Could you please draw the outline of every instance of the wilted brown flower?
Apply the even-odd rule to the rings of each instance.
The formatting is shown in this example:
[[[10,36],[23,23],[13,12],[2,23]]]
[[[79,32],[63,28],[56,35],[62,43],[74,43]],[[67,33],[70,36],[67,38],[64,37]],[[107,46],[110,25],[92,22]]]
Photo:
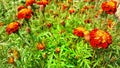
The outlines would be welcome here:
[[[88,19],[86,19],[85,18],[84,23],[92,23],[92,21],[89,17]]]

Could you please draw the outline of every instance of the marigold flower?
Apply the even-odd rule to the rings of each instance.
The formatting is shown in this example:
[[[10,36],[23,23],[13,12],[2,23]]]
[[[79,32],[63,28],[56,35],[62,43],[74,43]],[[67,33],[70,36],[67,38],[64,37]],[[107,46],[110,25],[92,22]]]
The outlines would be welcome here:
[[[29,19],[30,19],[32,15],[32,10],[27,8],[23,8],[25,9],[21,9],[18,13],[17,17],[19,18],[17,19],[24,19],[22,18]]]
[[[49,28],[53,25],[50,23],[48,23],[47,26]]]
[[[8,59],[8,63],[13,64],[14,64],[14,57],[9,57]]]
[[[76,28],[73,30],[73,34],[79,37],[84,37],[84,33],[87,31],[82,27],[77,27],[79,28]]]
[[[71,14],[75,12],[75,10],[74,9],[70,9],[69,12]]]
[[[19,52],[17,50],[13,50],[13,52],[14,58],[19,59]]]
[[[112,1],[108,2],[104,2],[102,3],[102,7],[103,11],[104,11],[108,14],[115,14],[115,13],[117,9],[117,2],[115,1]]]
[[[42,5],[46,6],[48,4],[48,0],[41,0],[43,1],[38,1],[37,3],[38,5]]]
[[[90,43],[93,48],[104,48],[104,49],[108,48],[108,45],[112,43],[112,39],[111,35],[107,32],[102,30],[96,29],[95,29],[91,31],[90,34]]]
[[[34,5],[32,4],[35,3],[35,0],[26,0],[26,4],[25,2],[26,6]]]
[[[45,49],[45,45],[42,43],[38,43],[36,47],[37,47],[38,50],[44,50]]]
[[[69,7],[67,5],[63,4],[62,6],[62,10],[65,10]]]
[[[55,51],[57,54],[60,53],[60,49],[58,48],[57,47]]]
[[[9,24],[6,29],[6,32],[9,34],[17,32],[19,28],[19,23],[17,22],[13,22]]]
[[[26,7],[21,5],[17,7],[19,8],[16,10],[20,11],[20,10],[25,8]]]

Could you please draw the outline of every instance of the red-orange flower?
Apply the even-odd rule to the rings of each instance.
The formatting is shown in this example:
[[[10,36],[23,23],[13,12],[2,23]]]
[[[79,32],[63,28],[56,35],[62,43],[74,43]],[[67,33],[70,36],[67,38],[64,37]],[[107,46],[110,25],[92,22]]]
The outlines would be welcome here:
[[[107,32],[102,30],[96,29],[95,29],[91,31],[90,34],[90,43],[93,48],[104,48],[104,49],[108,48],[108,45],[112,43],[112,39],[111,35]]]
[[[42,5],[46,6],[48,4],[48,0],[41,0],[43,1],[38,1],[37,3],[38,5]]]
[[[69,12],[71,14],[75,12],[75,10],[74,9],[70,9]]]
[[[38,50],[44,50],[45,49],[45,45],[42,43],[38,43],[36,47]]]
[[[19,6],[18,7],[18,11],[20,11],[20,10],[25,8],[26,7],[21,5]]]
[[[112,1],[108,2],[104,2],[102,3],[102,7],[103,11],[104,11],[108,14],[114,14],[116,12],[117,8],[117,2],[115,1]]]
[[[82,27],[77,27],[79,28],[75,28],[73,31],[73,34],[79,37],[84,37],[84,35],[86,32],[86,30]]]
[[[56,48],[55,52],[58,54],[59,52],[60,54],[60,48]]]
[[[65,10],[69,7],[65,4],[62,5],[62,10]]]
[[[18,13],[17,17],[19,18],[17,19],[24,19],[22,18],[29,19],[30,19],[32,15],[32,10],[27,8],[23,8],[25,9],[21,9]]]
[[[15,64],[14,57],[9,57],[8,60],[9,65],[10,64],[14,64],[14,62]]]
[[[6,32],[9,34],[17,32],[19,28],[19,23],[17,22],[13,22],[9,24],[6,29]]]
[[[26,6],[34,5],[32,4],[35,3],[35,0],[26,0],[26,4],[25,2]]]

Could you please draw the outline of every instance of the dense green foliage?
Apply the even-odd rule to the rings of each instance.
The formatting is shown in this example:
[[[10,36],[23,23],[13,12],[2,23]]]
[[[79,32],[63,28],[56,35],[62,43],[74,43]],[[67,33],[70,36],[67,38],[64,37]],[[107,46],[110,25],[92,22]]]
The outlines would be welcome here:
[[[33,5],[35,10],[34,9],[34,14],[30,20],[29,21],[19,20],[17,18],[17,12],[18,14],[17,7],[20,5],[24,5],[25,1],[26,0],[0,0],[0,23],[1,23],[5,24],[0,26],[0,68],[119,68],[120,66],[120,23],[114,15],[107,15],[106,19],[106,13],[105,15],[104,13],[97,18],[94,17],[98,10],[101,9],[101,3],[105,1],[103,0],[102,2],[100,1],[96,2],[97,0],[93,2],[85,2],[81,0],[78,2],[74,2],[74,0],[73,0],[73,4],[70,4],[69,7],[72,6],[75,8],[75,13],[71,14],[69,14],[68,9],[64,11],[63,12],[60,8],[62,7],[58,4],[64,3],[68,3],[66,1],[55,3],[54,4],[54,0],[48,4],[45,8],[44,16],[39,10],[39,6],[35,4]],[[106,49],[93,49],[88,42],[85,41],[84,38],[78,37],[73,34],[73,29],[78,27],[81,26],[85,28],[89,31],[95,28],[103,29],[103,31],[108,26],[102,23],[106,23],[107,18],[108,19],[111,19],[116,25],[112,28],[114,29],[109,29],[107,28],[107,30],[112,36],[113,43]],[[10,34],[12,35],[8,35],[6,32],[6,27],[9,23],[17,21],[23,24],[21,28],[20,26],[19,32],[22,37],[24,37],[24,41],[15,33]],[[10,50],[17,50],[19,53],[19,59],[15,59],[15,64],[9,64],[8,62],[8,58],[14,55],[12,53],[8,53],[9,51]],[[92,6],[90,5],[95,5],[95,9],[90,9],[81,14],[80,10],[85,6]],[[45,50],[37,50],[36,46],[38,42],[43,42],[45,46]],[[27,33],[26,31],[26,27],[29,27],[27,23],[28,22],[30,22],[29,23],[31,27],[31,34]],[[89,18],[93,21],[90,23],[84,23],[84,20],[88,19]],[[55,50],[57,47],[60,48],[60,53],[56,53]],[[49,29],[47,25],[49,23],[53,25]],[[25,42],[25,40],[29,42],[28,46]],[[60,23],[65,22],[64,26]],[[66,16],[70,17],[68,18],[70,19],[66,19]],[[49,12],[52,11],[54,12]]]

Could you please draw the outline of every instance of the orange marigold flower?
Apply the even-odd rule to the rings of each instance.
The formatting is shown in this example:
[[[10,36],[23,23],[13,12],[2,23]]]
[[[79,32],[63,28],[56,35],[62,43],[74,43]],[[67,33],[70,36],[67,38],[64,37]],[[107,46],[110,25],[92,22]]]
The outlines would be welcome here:
[[[77,27],[79,28],[75,28],[73,31],[73,34],[79,37],[84,37],[84,35],[86,31],[83,27]]]
[[[24,19],[22,18],[29,19],[30,19],[32,15],[32,10],[27,8],[23,8],[25,9],[21,9],[18,13],[17,17],[19,18],[17,19]]]
[[[41,0],[43,1],[38,1],[37,3],[38,5],[42,5],[46,6],[48,4],[48,0]]]
[[[56,48],[55,52],[58,54],[59,52],[60,54],[60,48]]]
[[[26,4],[25,2],[26,6],[34,5],[32,4],[35,3],[35,0],[26,0]]]
[[[14,57],[9,57],[8,59],[8,63],[13,64],[14,64]]]
[[[70,9],[69,12],[71,14],[75,12],[75,10],[74,9]]]
[[[47,26],[49,28],[53,25],[50,23],[48,23]]]
[[[19,8],[16,10],[20,11],[20,10],[25,8],[26,7],[21,5],[17,7]]]
[[[108,48],[108,45],[112,43],[112,39],[111,35],[107,32],[102,30],[96,29],[95,29],[91,31],[90,34],[90,43],[93,48],[104,48],[104,49]]]
[[[45,49],[45,45],[42,43],[38,43],[36,47],[37,47],[38,50],[44,50]]]
[[[6,32],[9,34],[17,32],[19,28],[19,23],[17,22],[13,22],[9,24],[6,29]]]
[[[117,9],[117,2],[115,1],[112,1],[108,2],[104,2],[102,3],[102,7],[103,11],[104,11],[108,14],[115,14],[115,13]]]
[[[69,7],[67,5],[63,4],[62,6],[62,10],[65,10]]]
[[[19,54],[18,50],[13,50],[13,52],[14,58],[19,59]]]

